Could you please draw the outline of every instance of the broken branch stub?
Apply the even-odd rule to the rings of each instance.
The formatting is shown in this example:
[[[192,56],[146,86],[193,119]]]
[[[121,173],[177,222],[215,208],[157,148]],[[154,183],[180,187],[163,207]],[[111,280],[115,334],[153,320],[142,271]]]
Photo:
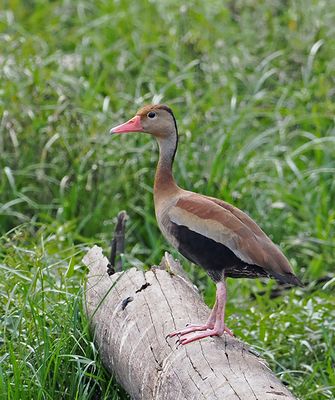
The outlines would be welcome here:
[[[128,216],[125,210],[119,212],[113,238],[111,242],[111,251],[108,265],[107,266],[107,273],[110,275],[115,274],[113,273],[122,271],[122,260],[120,255],[124,253],[125,247],[125,227]]]
[[[106,272],[107,258],[103,256],[101,248],[94,246],[82,260],[89,268],[85,301],[87,313],[103,363],[130,395],[133,399],[154,400],[198,399],[281,400],[291,400],[295,398],[269,369],[264,360],[255,355],[246,345],[237,339],[226,336],[209,338],[183,346],[177,346],[175,338],[167,339],[167,334],[192,322],[205,322],[209,314],[209,310],[202,300],[198,292],[182,271],[180,265],[166,252],[160,267],[144,272],[134,268],[108,276]]]

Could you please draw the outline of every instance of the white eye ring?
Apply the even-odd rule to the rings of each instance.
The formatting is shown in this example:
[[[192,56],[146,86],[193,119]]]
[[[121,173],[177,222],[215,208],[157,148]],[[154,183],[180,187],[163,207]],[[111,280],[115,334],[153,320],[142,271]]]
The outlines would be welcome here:
[[[150,111],[147,115],[148,118],[153,119],[157,117],[157,114],[155,112],[151,111]]]

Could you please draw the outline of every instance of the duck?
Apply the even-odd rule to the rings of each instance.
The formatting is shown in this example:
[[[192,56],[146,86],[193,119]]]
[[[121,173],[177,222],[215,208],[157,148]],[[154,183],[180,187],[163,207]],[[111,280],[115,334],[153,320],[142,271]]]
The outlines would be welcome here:
[[[225,325],[225,310],[227,299],[227,290],[226,281],[228,277],[235,278],[259,278],[266,277],[273,278],[282,283],[298,286],[303,286],[300,280],[294,273],[292,267],[284,254],[252,219],[247,214],[236,207],[220,199],[186,190],[178,186],[173,176],[173,165],[178,145],[178,131],[176,119],[171,108],[163,104],[145,105],[138,111],[135,116],[126,122],[109,130],[112,135],[133,132],[138,132],[150,134],[157,140],[159,149],[159,157],[156,169],[153,193],[156,219],[161,232],[168,242],[177,249],[179,253],[194,264],[205,269],[209,276],[216,284],[215,303],[206,323],[200,324],[188,324],[185,328],[176,330],[168,334],[169,338],[178,336],[179,344],[184,345],[206,338],[226,334],[233,336],[232,331]]]

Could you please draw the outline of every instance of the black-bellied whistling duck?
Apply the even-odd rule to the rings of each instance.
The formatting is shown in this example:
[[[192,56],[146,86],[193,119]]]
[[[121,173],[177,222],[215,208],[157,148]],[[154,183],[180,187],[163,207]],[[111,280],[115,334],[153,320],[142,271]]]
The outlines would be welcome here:
[[[192,262],[203,267],[217,285],[216,301],[207,323],[203,325],[188,325],[187,328],[170,333],[170,337],[178,335],[180,344],[186,344],[210,336],[220,336],[225,332],[232,335],[231,331],[225,326],[224,315],[226,300],[226,277],[245,277],[249,278],[264,277],[273,277],[282,282],[300,286],[302,282],[295,276],[287,259],[279,249],[249,216],[237,208],[221,200],[185,190],[178,187],[173,177],[172,168],[178,142],[178,134],[176,121],[171,109],[164,105],[149,105],[140,109],[134,117],[127,122],[111,129],[111,133],[145,132],[155,136],[159,145],[160,154],[155,177],[154,188],[154,199],[156,216],[160,229],[167,240],[183,255]]]

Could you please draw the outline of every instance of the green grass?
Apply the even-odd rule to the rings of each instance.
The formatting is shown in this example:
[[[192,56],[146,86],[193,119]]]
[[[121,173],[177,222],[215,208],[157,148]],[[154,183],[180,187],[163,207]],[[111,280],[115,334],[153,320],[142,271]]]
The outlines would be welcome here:
[[[127,232],[127,265],[147,266],[159,262],[164,250],[169,248],[159,233],[154,217],[152,187],[157,151],[156,144],[146,135],[127,135],[111,138],[108,129],[133,115],[137,108],[151,101],[167,102],[174,110],[179,123],[180,144],[175,167],[176,178],[182,187],[224,199],[248,212],[286,253],[299,276],[309,284],[305,289],[292,289],[276,299],[269,298],[275,283],[243,280],[229,280],[228,323],[235,333],[267,358],[272,368],[300,399],[331,399],[335,389],[334,355],[335,305],[334,291],[335,229],[335,80],[335,3],[318,1],[264,1],[204,2],[154,1],[148,2],[24,1],[4,1],[0,14],[0,222],[1,229],[0,292],[0,393],[4,399],[97,399],[123,399],[125,395],[103,369],[83,314],[82,295],[85,272],[81,260],[87,246],[97,242],[107,249],[117,212],[126,208],[130,216]],[[204,272],[183,262],[185,267],[202,291],[208,304],[213,302],[214,288]],[[334,279],[326,283],[316,283],[326,275]]]

